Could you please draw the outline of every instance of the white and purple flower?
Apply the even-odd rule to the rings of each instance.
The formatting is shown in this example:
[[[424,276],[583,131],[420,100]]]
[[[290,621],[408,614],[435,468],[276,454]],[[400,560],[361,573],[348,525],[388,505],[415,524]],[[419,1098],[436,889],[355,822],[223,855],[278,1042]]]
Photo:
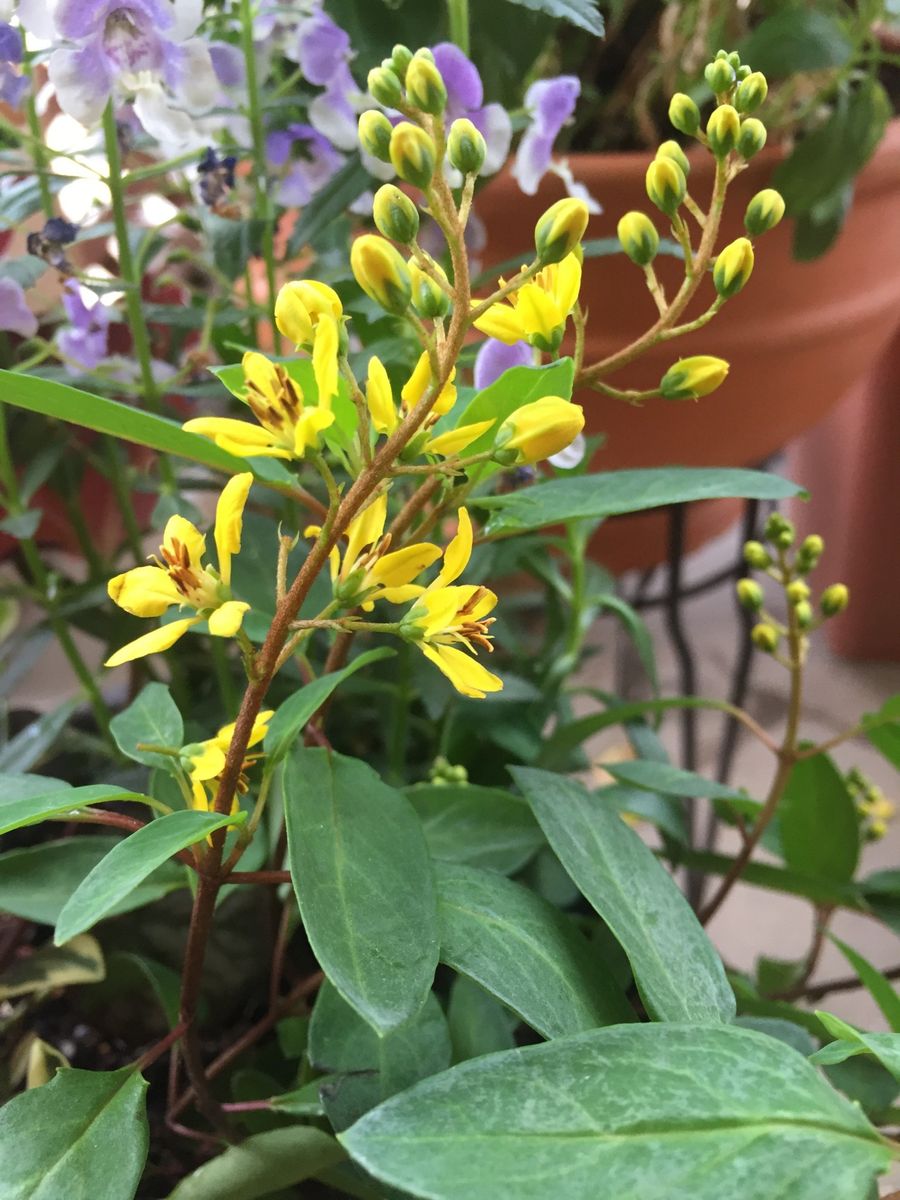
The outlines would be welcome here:
[[[171,143],[188,144],[194,135],[194,115],[211,107],[220,89],[207,44],[193,35],[202,18],[202,0],[96,0],[58,0],[54,12],[55,32],[69,44],[55,50],[49,61],[49,75],[62,110],[89,127],[98,122],[111,95],[134,96],[134,112],[149,135]]]
[[[0,277],[0,330],[14,333],[24,338],[33,338],[38,331],[39,322],[27,303],[24,290],[19,282],[11,277]]]
[[[508,370],[517,366],[532,366],[534,361],[534,350],[525,340],[508,344],[493,338],[488,338],[479,349],[474,366],[474,384],[476,389],[480,391],[494,383]]]
[[[545,173],[553,173],[562,179],[569,194],[586,202],[591,212],[600,212],[600,207],[583,185],[575,181],[566,159],[553,159],[553,149],[556,138],[574,112],[581,86],[576,76],[560,76],[555,78],[537,81],[528,88],[524,103],[532,119],[519,145],[512,171],[522,191],[528,195],[534,195]]]
[[[267,156],[271,165],[284,170],[278,187],[277,202],[286,207],[302,207],[323,188],[345,161],[326,136],[309,124],[293,123],[284,129],[270,133],[266,142]]]
[[[70,324],[60,329],[57,335],[57,345],[66,359],[86,370],[95,370],[108,356],[108,329],[111,319],[110,311],[96,295],[73,280],[68,280],[64,286],[62,300]]]
[[[306,81],[325,90],[311,101],[308,112],[310,124],[336,147],[346,152],[357,148],[357,115],[366,104],[366,99],[354,80],[349,65],[354,56],[348,35],[319,7],[298,24],[295,56]]]
[[[28,78],[15,68],[21,63],[23,55],[23,44],[20,32],[6,21],[0,21],[0,101],[14,108],[18,107],[28,87]]]

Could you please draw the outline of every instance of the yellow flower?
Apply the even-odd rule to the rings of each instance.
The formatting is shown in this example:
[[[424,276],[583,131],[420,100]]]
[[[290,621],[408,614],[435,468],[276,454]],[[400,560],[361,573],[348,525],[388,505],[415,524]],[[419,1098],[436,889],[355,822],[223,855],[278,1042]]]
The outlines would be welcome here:
[[[408,412],[415,407],[431,387],[433,380],[428,353],[423,351],[409,379],[400,392],[404,410]],[[456,375],[455,365],[451,371],[448,382],[445,384],[431,410],[432,414],[443,415],[449,412],[456,402],[457,392],[454,382]]]
[[[659,389],[662,396],[667,399],[693,399],[710,394],[724,382],[729,370],[729,365],[726,361],[714,356],[704,355],[696,355],[681,359],[672,365],[660,381]]]
[[[188,764],[188,773],[191,784],[194,808],[203,811],[210,811],[218,785],[218,778],[223,770],[233,737],[236,722],[221,727],[215,737],[185,748],[182,753]],[[268,729],[268,723],[274,714],[274,709],[260,712],[255,721],[247,745],[248,749],[256,745],[264,739]],[[236,790],[241,795],[248,790],[247,771],[261,758],[263,754],[245,755]],[[239,808],[236,795],[231,808],[232,814]]]
[[[194,418],[184,424],[184,429],[211,438],[218,446],[238,456],[265,456],[283,458],[302,458],[307,449],[317,447],[320,433],[334,422],[329,399],[317,406],[307,407],[299,384],[290,377],[284,366],[274,363],[255,350],[244,353],[242,363],[246,385],[245,401],[259,422],[260,427],[238,419],[213,417]],[[330,333],[320,343],[330,346]]]
[[[506,300],[493,305],[474,322],[476,329],[509,345],[524,339],[543,351],[552,353],[558,349],[563,337],[566,321],[576,304],[580,288],[582,269],[577,255],[569,254],[561,262],[546,266],[530,281],[525,284]]]
[[[459,529],[445,551],[443,568],[431,585],[423,589],[402,622],[403,630],[445,675],[459,692],[473,698],[484,698],[486,693],[502,690],[502,681],[490,672],[474,657],[477,647],[492,651],[489,629],[494,619],[487,615],[495,606],[497,598],[493,592],[476,585],[454,585],[454,581],[462,574],[470,559],[473,542],[472,526],[466,508],[459,508]]]
[[[379,434],[392,434],[399,423],[399,419],[389,378],[382,362],[376,355],[371,357],[368,367],[366,394],[367,404],[374,428]]]
[[[115,603],[131,614],[143,617],[160,616],[173,605],[196,610],[194,616],[174,621],[136,639],[115,652],[104,664],[109,668],[169,648],[193,626],[204,620],[208,620],[209,632],[214,636],[233,637],[240,628],[249,604],[231,599],[231,557],[240,550],[243,511],[253,478],[252,473],[243,473],[232,478],[222,491],[217,505],[214,536],[218,560],[218,570],[203,562],[207,541],[191,522],[176,514],[167,521],[159,558],[154,557],[154,565],[139,566],[109,580],[108,593]]]
[[[275,315],[277,328],[299,348],[311,348],[313,365],[319,396],[319,406],[330,407],[331,399],[338,391],[338,359],[340,347],[342,304],[336,292],[326,284],[312,280],[290,282],[282,287],[276,300]]]
[[[330,551],[330,572],[335,598],[347,607],[361,607],[365,611],[371,611],[376,600],[383,599],[393,603],[403,603],[422,592],[423,587],[413,585],[412,581],[441,556],[440,548],[430,543],[416,543],[389,553],[390,535],[384,534],[387,511],[387,495],[382,493],[348,525],[347,544],[342,554],[336,546]],[[317,526],[309,526],[305,531],[305,536],[317,536],[322,530]]]
[[[400,418],[387,372],[380,360],[374,355],[369,362],[366,389],[366,399],[373,426],[378,433],[391,435],[399,424]],[[450,430],[418,445],[418,453],[439,455],[445,457],[458,453],[494,424],[495,420],[491,419]],[[405,412],[416,405],[431,384],[432,377],[428,355],[423,353],[401,394]],[[452,408],[456,398],[456,389],[452,381],[455,376],[455,367],[450,381],[443,389],[425,424],[426,429],[435,423],[439,416]]]
[[[498,433],[497,448],[507,452],[516,452],[515,461],[519,463],[534,463],[545,459],[569,446],[584,427],[584,415],[581,407],[557,396],[547,396],[518,408],[504,421]]]

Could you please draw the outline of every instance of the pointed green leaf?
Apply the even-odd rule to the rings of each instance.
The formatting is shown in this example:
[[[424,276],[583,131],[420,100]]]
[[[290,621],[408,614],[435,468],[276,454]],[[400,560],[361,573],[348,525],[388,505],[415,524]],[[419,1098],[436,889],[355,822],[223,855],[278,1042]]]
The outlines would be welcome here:
[[[671,796],[716,799],[722,798],[746,801],[746,795],[693,772],[683,770],[671,764],[637,759],[603,764],[603,769],[622,783]]]
[[[867,714],[863,717],[862,725],[866,736],[871,744],[893,765],[900,770],[900,695],[896,695],[888,699],[878,712]]]
[[[824,1066],[837,1064],[857,1055],[868,1053],[878,1060],[893,1077],[900,1082],[900,1033],[866,1033],[857,1030],[836,1016],[822,1011],[817,1011],[816,1015],[831,1035],[838,1040],[823,1047],[812,1055],[812,1061]]]
[[[317,959],[332,983],[367,1022],[384,1034],[419,1011],[429,992],[438,958],[438,922],[432,870],[421,825],[405,795],[386,785],[366,763],[321,749],[298,749],[283,765],[283,791],[291,873],[303,923]]]
[[[289,1188],[342,1160],[346,1155],[337,1142],[327,1134],[313,1127],[291,1126],[254,1135],[203,1165],[183,1180],[169,1196],[169,1200],[256,1200],[282,1188]]]
[[[110,912],[116,905],[157,868],[180,851],[202,840],[217,829],[242,823],[246,816],[243,812],[233,815],[187,810],[171,813],[151,822],[122,840],[87,876],[72,895],[61,912],[56,926],[55,941],[58,946],[78,933],[90,928]]]
[[[42,791],[30,781],[39,777],[21,777],[30,780],[22,792],[18,792],[14,784],[4,786],[0,795],[0,835],[18,828],[39,823],[50,818],[100,804],[124,801],[147,803],[148,798],[142,794],[111,785],[92,785],[74,788],[55,780],[45,780],[46,790]]]
[[[0,1172],[3,1200],[128,1200],[133,1200],[147,1155],[148,1134],[145,1110],[146,1081],[130,1067],[111,1073],[66,1069],[59,1070],[48,1084],[14,1097],[0,1111]]]
[[[628,956],[638,987],[649,1010],[659,1021],[731,1022],[736,1005],[720,958],[677,885],[640,838],[600,799],[576,782],[548,772],[524,768],[511,768],[511,773],[528,800],[549,841],[580,890],[605,921]]]
[[[900,1033],[900,997],[893,985],[883,974],[858,952],[834,935],[829,935],[831,940],[846,958],[879,1007],[893,1033]]]
[[[598,37],[602,37],[604,32],[604,22],[597,5],[597,0],[513,0],[513,2],[531,10],[545,14],[553,18],[564,20]]]
[[[182,745],[184,733],[181,715],[166,685],[153,681],[145,687],[130,705],[111,720],[110,729],[120,750],[130,758],[145,765],[170,771],[174,760],[169,756],[151,751],[137,749],[139,745],[154,745],[178,748]]]
[[[89,935],[81,935],[60,946],[46,944],[29,956],[15,959],[0,978],[0,1000],[6,1000],[20,996],[46,992],[59,988],[102,981],[105,975],[103,954],[97,941]]]
[[[860,849],[859,820],[854,802],[842,774],[827,755],[819,754],[798,762],[793,766],[779,809],[779,829],[782,848],[787,866],[807,875],[844,883],[852,880],[858,861]]]
[[[435,864],[439,903],[442,961],[476,981],[544,1037],[550,1038],[633,1019],[633,1011],[594,948],[565,915],[528,889],[496,874],[456,864]]]
[[[736,1028],[645,1024],[598,1030],[463,1063],[396,1096],[364,1117],[340,1138],[356,1162],[390,1185],[431,1200],[596,1200],[600,1196],[624,1200],[719,1200],[730,1195],[745,1200],[860,1200],[892,1160],[891,1149],[855,1105],[838,1095],[802,1057],[768,1036]]]
[[[430,853],[434,859],[467,864],[507,874],[519,871],[544,843],[543,835],[526,803],[510,792],[468,784],[443,786],[419,785],[407,789],[406,793],[421,819]]]
[[[42,761],[53,747],[81,700],[77,698],[66,702],[30,723],[0,749],[0,774],[28,772]],[[6,373],[0,370],[0,376]]]
[[[453,1057],[456,1062],[486,1054],[514,1048],[515,1043],[514,1031],[518,1022],[517,1018],[484,989],[465,975],[458,975],[451,986],[447,1016],[453,1050]]]

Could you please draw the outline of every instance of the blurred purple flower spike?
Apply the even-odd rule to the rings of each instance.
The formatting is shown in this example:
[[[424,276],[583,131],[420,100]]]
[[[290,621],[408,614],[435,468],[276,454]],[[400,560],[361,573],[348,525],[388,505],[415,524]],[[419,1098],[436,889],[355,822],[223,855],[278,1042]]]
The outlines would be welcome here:
[[[15,64],[22,62],[23,44],[19,30],[4,22],[0,22],[0,101],[14,108],[18,106],[28,88],[28,78],[15,69]]]
[[[57,340],[60,349],[67,359],[87,370],[93,370],[106,359],[108,347],[108,328],[111,318],[109,310],[95,296],[93,304],[86,303],[81,286],[74,280],[68,280],[64,287],[62,299],[70,324],[58,331]]]
[[[353,57],[349,36],[320,7],[298,24],[296,57],[305,78],[315,86],[324,88],[323,92],[312,100],[308,109],[310,123],[336,147],[349,152],[357,147],[357,115],[364,99],[351,73],[349,64]]]
[[[502,105],[494,103],[484,105],[484,92],[481,77],[474,63],[453,43],[444,42],[433,46],[435,63],[443,78],[447,89],[448,99],[446,112],[449,122],[462,117],[470,119],[486,139],[487,152],[482,174],[489,175],[499,170],[508,156],[512,133],[510,118]]]
[[[523,341],[507,344],[489,337],[478,351],[474,367],[474,385],[479,391],[497,381],[507,370],[517,366],[533,366],[534,352],[527,342]]]
[[[294,123],[286,128],[269,134],[266,143],[269,162],[277,168],[288,167],[280,182],[277,198],[278,203],[286,207],[301,207],[322,189],[343,164],[343,157],[323,134],[308,124]],[[301,148],[300,156],[291,162],[292,151],[298,144]]]
[[[569,194],[585,201],[592,212],[600,212],[600,207],[583,184],[575,182],[566,159],[553,160],[553,144],[574,111],[581,87],[580,82],[576,76],[560,76],[554,79],[540,80],[530,86],[525,97],[525,106],[531,117],[531,122],[519,145],[512,171],[522,191],[528,195],[534,195],[545,173],[554,173],[562,179]]]
[[[12,277],[0,278],[0,330],[14,333],[24,338],[35,337],[39,327],[38,320],[29,308],[22,286]]]

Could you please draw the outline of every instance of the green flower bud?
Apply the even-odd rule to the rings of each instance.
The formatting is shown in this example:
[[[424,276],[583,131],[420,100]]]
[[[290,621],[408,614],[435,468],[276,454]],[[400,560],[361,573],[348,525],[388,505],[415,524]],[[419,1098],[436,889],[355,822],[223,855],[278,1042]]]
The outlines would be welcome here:
[[[353,275],[365,293],[387,311],[396,315],[402,315],[410,305],[412,286],[410,274],[406,264],[399,252],[387,241],[374,235],[367,234],[356,239],[351,248],[350,262]]]
[[[358,124],[358,132],[360,144],[363,150],[381,161],[390,162],[390,144],[393,127],[385,114],[377,110],[367,110],[361,114]]]
[[[396,108],[401,102],[403,93],[400,79],[392,69],[381,66],[370,69],[367,78],[368,91],[376,101],[389,108]]]
[[[736,72],[740,68],[741,64],[740,54],[736,50],[725,54],[726,59]]]
[[[619,221],[617,227],[618,237],[624,251],[635,264],[643,267],[649,265],[655,257],[659,248],[659,235],[653,223],[647,215],[639,211],[632,211],[625,214]]]
[[[763,545],[758,541],[752,540],[745,543],[743,549],[743,554],[744,560],[747,564],[755,569],[764,570],[771,566],[772,560],[770,555]]]
[[[393,47],[391,59],[391,63],[394,71],[401,80],[405,80],[407,70],[409,65],[413,58],[413,53],[408,47],[402,44],[398,44]]]
[[[710,394],[724,382],[729,370],[729,364],[724,360],[710,355],[697,355],[678,360],[666,373],[660,381],[659,390],[662,396],[667,399],[693,399]]]
[[[764,531],[765,537],[774,544],[783,549],[789,548],[793,543],[795,536],[795,528],[792,522],[778,513],[772,513],[767,520]]]
[[[765,125],[758,118],[751,117],[744,120],[741,126],[737,141],[736,148],[739,154],[744,158],[748,160],[762,150],[766,143],[767,133]]]
[[[820,607],[823,614],[827,617],[832,617],[842,612],[847,608],[849,601],[849,590],[844,584],[835,583],[825,589],[820,598]]]
[[[704,76],[710,88],[717,96],[727,93],[736,81],[735,68],[724,58],[709,63],[704,70]]]
[[[814,614],[811,604],[806,600],[802,600],[794,606],[795,615],[799,628],[806,630],[812,623],[814,618]]]
[[[412,258],[408,264],[412,285],[412,305],[418,315],[423,318],[431,320],[445,316],[449,313],[451,304],[450,297],[435,279],[421,268]],[[446,276],[438,264],[429,258],[430,266],[446,280]]]
[[[748,74],[741,81],[736,90],[734,98],[734,106],[741,114],[748,114],[753,112],[763,104],[767,96],[768,88],[766,77],[760,72],[753,72]]]
[[[791,604],[795,606],[800,603],[808,600],[810,593],[810,587],[802,580],[795,580],[788,585],[786,590],[786,594]]]
[[[376,192],[373,203],[373,216],[378,230],[386,237],[403,244],[409,244],[416,238],[419,227],[419,213],[412,200],[393,184],[385,184]]]
[[[408,100],[415,108],[432,115],[440,115],[447,106],[447,92],[445,83],[434,62],[420,56],[414,56],[407,69],[406,78],[406,91]]]
[[[757,648],[767,653],[774,653],[778,647],[779,639],[779,633],[775,628],[767,623],[758,623],[751,631],[751,640]]]
[[[818,535],[813,534],[806,537],[799,547],[795,565],[797,570],[806,573],[810,571],[816,566],[824,551],[824,540]]]
[[[745,215],[744,222],[747,232],[753,237],[759,236],[777,226],[783,218],[785,211],[785,203],[780,193],[774,189],[768,187],[756,194],[749,203]]]
[[[435,58],[431,49],[427,47],[421,47],[415,51],[414,58],[423,59],[432,63],[435,63]]]
[[[737,79],[740,81],[746,79],[751,73],[751,68],[747,65],[744,64],[737,68]]]
[[[648,168],[645,181],[647,194],[652,203],[668,216],[673,218],[683,200],[687,190],[686,178],[679,165],[672,158],[665,157],[654,160]]]
[[[390,144],[390,160],[398,175],[406,181],[423,190],[428,188],[434,174],[436,163],[436,153],[434,144],[430,136],[420,127],[409,122],[402,122],[393,129]]]
[[[549,207],[537,221],[535,228],[535,244],[537,256],[542,265],[560,262],[578,246],[587,228],[589,211],[584,201],[571,197],[565,197]]]
[[[735,149],[740,132],[741,126],[740,118],[736,110],[729,104],[724,104],[713,111],[707,124],[706,131],[710,146],[714,154],[718,157],[723,157]]]
[[[448,138],[448,156],[452,165],[464,175],[477,175],[483,166],[486,154],[486,144],[483,135],[468,118],[460,118],[452,122]]]
[[[690,163],[681,146],[675,140],[667,140],[660,145],[656,152],[656,158],[666,157],[671,159],[678,164],[686,178],[690,172]]]
[[[673,95],[670,102],[668,112],[670,122],[676,130],[690,136],[696,135],[700,127],[700,112],[697,105],[690,96],[680,92]]]
[[[736,583],[736,591],[739,602],[744,608],[750,611],[758,611],[762,608],[764,601],[764,594],[762,588],[755,580],[743,578]]]
[[[719,295],[727,299],[741,291],[751,276],[754,265],[754,253],[752,243],[744,236],[727,245],[717,256],[713,272],[714,285]]]

